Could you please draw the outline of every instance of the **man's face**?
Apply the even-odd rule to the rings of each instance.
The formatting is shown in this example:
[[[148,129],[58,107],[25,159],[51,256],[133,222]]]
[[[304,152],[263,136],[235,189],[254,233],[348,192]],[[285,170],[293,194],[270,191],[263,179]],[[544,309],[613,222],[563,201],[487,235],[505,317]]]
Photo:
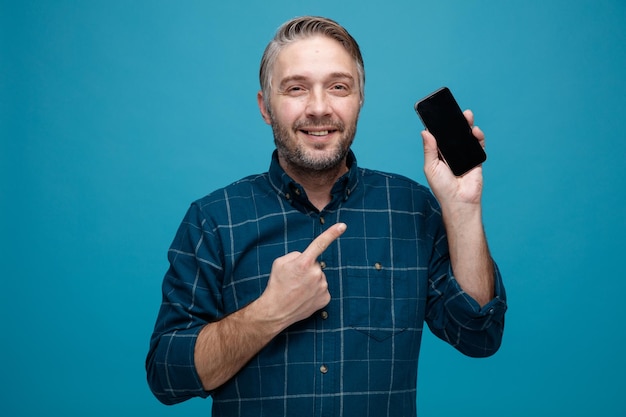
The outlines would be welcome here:
[[[295,42],[285,47],[278,56],[272,72],[272,87],[269,100],[272,111],[265,108],[260,95],[259,104],[265,121],[272,126],[281,163],[298,170],[317,171],[325,171],[335,169],[342,164],[355,136],[358,117],[361,105],[357,68],[355,62],[338,42],[328,37],[317,36]]]

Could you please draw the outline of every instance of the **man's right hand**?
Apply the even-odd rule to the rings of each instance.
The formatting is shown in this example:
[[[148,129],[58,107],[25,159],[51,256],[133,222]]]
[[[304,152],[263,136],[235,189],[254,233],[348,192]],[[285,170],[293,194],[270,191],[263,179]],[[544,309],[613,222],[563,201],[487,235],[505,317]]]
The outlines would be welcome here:
[[[293,252],[279,258],[274,261],[266,289],[260,297],[245,307],[216,322],[209,323],[200,331],[194,349],[194,363],[205,390],[209,391],[220,386],[234,375],[275,336],[291,324],[309,317],[316,311],[328,304],[330,300],[326,278],[317,259],[346,229],[346,224],[337,223],[320,235],[301,253]]]
[[[284,328],[296,322],[307,318],[330,302],[331,297],[328,288],[328,284],[324,273],[317,259],[328,247],[333,242],[343,234],[346,229],[345,223],[337,223],[321,234],[302,252],[292,252],[275,260],[272,266],[267,287],[262,296],[267,302],[267,313],[273,320],[277,320]]]

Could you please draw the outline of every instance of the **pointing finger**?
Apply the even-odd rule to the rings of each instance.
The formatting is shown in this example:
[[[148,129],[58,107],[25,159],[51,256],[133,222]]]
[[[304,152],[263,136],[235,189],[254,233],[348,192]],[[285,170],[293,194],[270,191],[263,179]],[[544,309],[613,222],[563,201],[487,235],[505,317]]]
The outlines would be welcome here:
[[[345,223],[337,223],[314,239],[310,245],[305,250],[301,255],[313,261],[315,261],[328,247],[332,243],[344,233],[347,227]]]

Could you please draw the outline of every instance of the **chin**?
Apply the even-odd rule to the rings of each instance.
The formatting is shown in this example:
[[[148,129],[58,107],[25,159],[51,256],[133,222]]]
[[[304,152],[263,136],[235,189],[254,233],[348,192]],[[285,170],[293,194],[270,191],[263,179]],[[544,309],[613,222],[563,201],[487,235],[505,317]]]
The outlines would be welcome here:
[[[330,153],[326,152],[321,155],[317,153],[305,155],[300,159],[301,164],[307,168],[312,169],[318,171],[322,171],[332,169],[337,167],[342,164],[344,159],[347,152],[334,152]]]

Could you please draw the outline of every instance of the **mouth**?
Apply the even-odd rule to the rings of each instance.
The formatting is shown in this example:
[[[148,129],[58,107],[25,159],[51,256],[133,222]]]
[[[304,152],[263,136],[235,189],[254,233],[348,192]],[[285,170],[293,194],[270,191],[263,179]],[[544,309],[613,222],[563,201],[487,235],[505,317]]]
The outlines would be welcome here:
[[[321,139],[326,138],[338,132],[343,132],[344,128],[343,123],[338,120],[333,120],[329,118],[323,118],[325,119],[313,120],[302,120],[295,123],[293,127],[295,131],[297,131],[309,137]]]
[[[301,132],[308,135],[320,137],[326,136],[332,133],[336,132],[336,130],[318,130],[312,131],[306,130],[301,130]]]

